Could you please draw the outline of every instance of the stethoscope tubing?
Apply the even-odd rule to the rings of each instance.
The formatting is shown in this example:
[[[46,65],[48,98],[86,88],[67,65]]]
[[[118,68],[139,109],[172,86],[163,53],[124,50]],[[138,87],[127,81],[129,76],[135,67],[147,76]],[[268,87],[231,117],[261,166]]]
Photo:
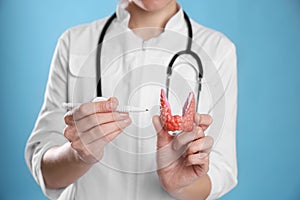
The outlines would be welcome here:
[[[168,98],[169,91],[170,81],[172,74],[173,68],[174,62],[175,64],[176,59],[182,55],[189,55],[193,57],[196,61],[198,66],[198,73],[197,80],[198,84],[197,93],[197,97],[196,110],[198,110],[198,104],[200,96],[201,86],[201,81],[203,77],[203,68],[202,63],[200,58],[195,52],[191,50],[193,37],[193,34],[191,22],[187,14],[183,11],[184,15],[184,19],[185,19],[188,30],[188,38],[187,45],[186,49],[178,52],[173,56],[169,63],[167,70],[166,89],[166,94]],[[96,60],[96,71],[97,96],[100,97],[103,95],[102,92],[101,69],[101,54],[103,42],[104,38],[109,27],[113,20],[117,17],[116,13],[114,13],[106,22],[100,34],[97,47]]]

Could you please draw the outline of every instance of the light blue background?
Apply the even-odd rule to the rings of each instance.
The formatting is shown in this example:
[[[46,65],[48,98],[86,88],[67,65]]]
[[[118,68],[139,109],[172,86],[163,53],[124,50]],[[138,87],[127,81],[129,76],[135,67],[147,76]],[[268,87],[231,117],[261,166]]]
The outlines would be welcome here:
[[[236,44],[238,56],[239,100],[237,134],[237,143],[239,170],[239,185],[222,199],[241,199],[245,200],[262,199],[300,199],[300,89],[300,0],[181,0],[182,5],[191,17],[203,24],[223,32]],[[25,143],[32,129],[38,113],[41,106],[51,58],[58,38],[65,29],[75,25],[88,22],[111,14],[115,9],[116,0],[105,1],[95,0],[53,0],[49,1],[31,0],[24,1],[10,0],[0,0],[0,46],[1,120],[0,159],[1,157],[0,199],[45,199],[26,167],[23,154]]]

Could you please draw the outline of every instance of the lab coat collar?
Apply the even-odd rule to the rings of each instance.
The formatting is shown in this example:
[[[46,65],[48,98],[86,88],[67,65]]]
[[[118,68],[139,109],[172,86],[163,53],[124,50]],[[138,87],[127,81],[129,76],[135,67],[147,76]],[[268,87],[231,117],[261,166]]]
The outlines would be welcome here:
[[[178,4],[177,5],[179,8],[178,12],[170,18],[166,25],[165,30],[179,31],[181,30],[182,32],[182,27],[185,26],[185,23],[183,11],[182,7]],[[130,20],[130,14],[126,9],[126,8],[128,4],[128,0],[122,0],[118,3],[117,7],[116,12],[118,22],[128,28],[129,18]]]

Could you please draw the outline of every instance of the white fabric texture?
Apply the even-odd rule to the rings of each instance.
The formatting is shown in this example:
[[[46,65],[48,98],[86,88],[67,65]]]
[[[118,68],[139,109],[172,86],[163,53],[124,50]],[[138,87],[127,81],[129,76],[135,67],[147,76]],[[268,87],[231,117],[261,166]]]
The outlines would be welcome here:
[[[174,199],[168,193],[161,188],[156,171],[155,153],[156,149],[156,134],[151,121],[152,116],[159,113],[159,99],[160,89],[165,87],[166,73],[166,67],[172,56],[177,52],[186,48],[187,36],[187,29],[183,15],[182,8],[169,20],[163,33],[146,41],[137,36],[128,28],[129,14],[121,3],[117,6],[117,18],[113,21],[106,34],[102,50],[102,62],[101,72],[103,97],[116,96],[122,105],[131,105],[150,108],[150,113],[130,114],[133,122],[125,131],[106,147],[103,159],[77,181],[66,188],[58,190],[51,190],[45,187],[40,165],[43,154],[51,147],[61,145],[69,141],[63,136],[64,122],[63,117],[66,112],[61,106],[63,102],[87,102],[92,100],[96,95],[95,57],[97,44],[100,33],[107,18],[69,29],[59,39],[51,65],[44,103],[34,129],[27,143],[25,154],[26,161],[34,177],[46,196],[52,199],[75,199],[79,200],[94,199],[167,199]],[[237,184],[236,137],[237,85],[237,68],[235,46],[227,37],[220,33],[205,27],[191,20],[194,34],[192,48],[201,58],[204,70],[198,113],[211,113],[215,123],[205,133],[214,137],[215,143],[210,156],[210,167],[208,173],[212,183],[212,191],[207,199],[216,199],[228,192]],[[195,73],[188,67],[196,63],[187,56],[183,56],[176,64],[171,87],[173,91],[169,97],[175,112],[180,112],[188,92],[195,89]]]

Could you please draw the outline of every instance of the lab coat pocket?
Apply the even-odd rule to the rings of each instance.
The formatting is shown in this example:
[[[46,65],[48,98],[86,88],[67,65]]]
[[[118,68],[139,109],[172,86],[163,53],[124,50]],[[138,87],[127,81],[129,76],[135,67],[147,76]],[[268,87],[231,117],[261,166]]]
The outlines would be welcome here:
[[[70,57],[69,64],[68,87],[69,101],[75,103],[80,103],[89,101],[95,97],[96,95],[96,61],[95,56],[89,55],[79,55],[71,54]]]

